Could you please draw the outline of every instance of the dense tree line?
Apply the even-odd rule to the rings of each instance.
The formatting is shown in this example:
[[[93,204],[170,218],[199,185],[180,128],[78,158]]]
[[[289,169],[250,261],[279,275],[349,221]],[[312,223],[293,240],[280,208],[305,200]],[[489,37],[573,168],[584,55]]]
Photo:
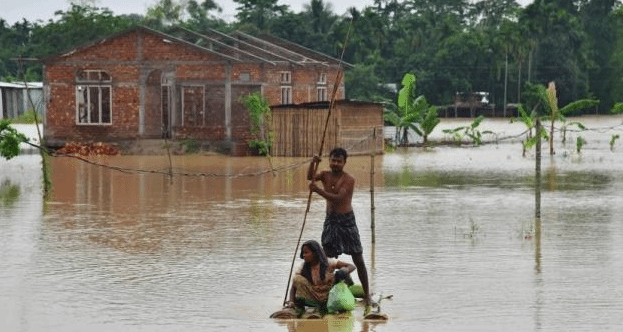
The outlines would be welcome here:
[[[353,7],[341,16],[333,12],[331,4],[322,0],[312,0],[297,14],[287,6],[278,4],[279,0],[233,0],[238,5],[235,20],[229,23],[219,17],[221,10],[217,0],[195,1],[160,0],[143,15],[116,15],[106,8],[99,8],[89,5],[72,5],[67,9],[56,12],[55,18],[48,21],[29,22],[25,19],[10,26],[0,17],[0,77],[4,80],[19,80],[24,72],[28,80],[41,80],[41,64],[36,61],[19,62],[17,58],[42,58],[126,29],[138,23],[164,32],[176,25],[197,31],[212,27],[226,33],[238,29],[250,33],[266,32],[338,58],[355,66],[346,74],[347,97],[351,99],[368,100],[395,99],[396,92],[388,88],[389,84],[398,84],[406,72],[417,76],[418,90],[432,105],[450,104],[456,92],[487,91],[495,104],[520,103],[532,85],[556,82],[560,104],[565,105],[575,100],[591,98],[600,100],[599,113],[605,113],[623,96],[623,80],[620,74],[623,67],[623,11],[620,0],[537,0],[523,8],[514,0],[397,0],[374,0],[374,4],[360,11]]]

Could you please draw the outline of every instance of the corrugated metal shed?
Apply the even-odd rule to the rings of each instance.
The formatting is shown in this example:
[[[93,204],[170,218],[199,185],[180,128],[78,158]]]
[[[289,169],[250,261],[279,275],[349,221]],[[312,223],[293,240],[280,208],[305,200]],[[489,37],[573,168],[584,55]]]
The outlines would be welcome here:
[[[27,85],[22,82],[12,83],[4,82],[0,82],[0,119],[9,118],[15,118],[21,116],[28,110],[36,110],[39,115],[44,116],[45,114],[45,104],[43,101],[43,86],[42,82],[28,82]],[[29,99],[28,92],[31,94]]]

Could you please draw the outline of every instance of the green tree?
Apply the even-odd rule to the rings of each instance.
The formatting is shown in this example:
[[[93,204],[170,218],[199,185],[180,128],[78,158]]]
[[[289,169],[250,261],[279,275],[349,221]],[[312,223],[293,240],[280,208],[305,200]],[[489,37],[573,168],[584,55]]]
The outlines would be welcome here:
[[[201,32],[209,28],[214,29],[222,28],[226,25],[225,21],[214,14],[222,13],[222,8],[213,0],[204,0],[202,3],[195,0],[191,0],[187,2],[185,10],[189,14],[189,19],[182,23],[187,27],[187,28],[194,31]]]
[[[622,23],[617,16],[616,7],[621,5],[620,1],[614,0],[593,0],[588,2],[581,8],[580,17],[585,30],[589,38],[590,47],[592,50],[593,66],[589,68],[588,74],[589,84],[592,93],[601,101],[600,108],[606,110],[610,109],[621,93],[615,89],[616,83],[620,78],[619,74],[623,69],[616,59],[617,56],[616,49],[618,41],[622,39],[616,34],[622,31],[623,27]]]
[[[175,2],[175,0],[160,0],[155,4],[147,9],[145,20],[150,26],[157,28],[161,28],[166,26],[177,25],[183,22],[184,10],[184,6],[180,3]]]
[[[260,31],[269,31],[271,22],[277,18],[285,14],[288,10],[288,5],[278,5],[278,0],[232,0],[238,5],[236,8],[237,12],[236,17],[239,20],[238,24],[252,24]]]
[[[35,25],[32,32],[30,55],[38,58],[55,54],[66,51],[81,45],[127,29],[132,26],[138,23],[127,18],[119,16],[115,16],[108,8],[100,8],[89,6],[84,6],[72,5],[68,11],[58,11],[54,14],[59,18],[55,21],[51,20],[45,25]]]
[[[520,23],[527,25],[529,33],[536,42],[535,63],[536,82],[548,82],[555,81],[559,92],[558,97],[562,104],[568,104],[574,100],[589,97],[588,70],[594,64],[591,55],[590,45],[586,34],[578,17],[561,8],[554,3],[542,1],[537,1],[526,7],[520,18]]]
[[[10,122],[7,118],[3,120],[0,120],[0,156],[1,156],[8,160],[19,155],[20,151],[20,143],[28,141],[26,137],[10,126]]]

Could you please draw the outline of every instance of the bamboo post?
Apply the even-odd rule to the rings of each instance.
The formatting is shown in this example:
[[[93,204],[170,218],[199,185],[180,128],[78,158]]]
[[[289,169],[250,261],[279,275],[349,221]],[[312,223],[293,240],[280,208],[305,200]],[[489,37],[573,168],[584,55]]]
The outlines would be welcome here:
[[[45,143],[39,127],[39,123],[38,119],[39,115],[32,100],[31,93],[30,95],[29,85],[26,79],[25,68],[24,70],[22,61],[36,61],[39,59],[29,58],[18,58],[16,59],[12,59],[17,61],[22,75],[25,86],[28,101],[26,104],[30,103],[33,108],[34,114],[35,124],[37,131],[39,142],[39,149],[40,155],[42,159],[42,168],[43,184],[44,198],[48,199],[50,192],[51,183],[48,170],[48,164],[46,160],[47,157],[45,149]],[[27,112],[27,109],[23,110]]]
[[[541,219],[541,131],[541,126],[540,117],[537,115],[536,122],[536,132],[538,139],[536,144],[535,181],[535,230],[534,228],[535,236],[535,268],[538,274],[541,272],[541,226],[542,228]]]
[[[375,183],[374,185],[375,167],[376,141],[376,127],[373,131],[373,146],[372,151],[370,157],[371,157],[370,184],[371,208],[371,240],[373,247],[375,243],[375,212],[374,195],[374,191]]]
[[[537,140],[536,145],[535,177],[535,218],[539,219],[541,215],[541,126],[540,117],[537,116],[536,123],[536,130]]]
[[[335,106],[338,90],[344,73],[341,67],[346,44],[349,36],[352,25],[352,20],[351,20],[342,52],[337,69],[336,77],[326,119],[324,122],[324,128],[318,154],[321,158],[323,150],[331,113]],[[304,216],[296,247],[294,251],[285,294],[283,303],[285,304],[287,300],[294,264],[300,244],[300,243],[305,226],[306,220],[310,209],[312,196],[313,193],[310,189],[308,197],[307,205]],[[313,174],[317,173],[318,163],[314,163]]]

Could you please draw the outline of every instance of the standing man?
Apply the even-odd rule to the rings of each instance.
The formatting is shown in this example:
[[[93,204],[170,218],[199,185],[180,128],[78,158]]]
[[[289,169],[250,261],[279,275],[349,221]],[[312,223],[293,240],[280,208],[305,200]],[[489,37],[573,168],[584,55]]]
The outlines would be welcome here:
[[[353,209],[351,203],[354,190],[355,180],[352,176],[343,171],[347,157],[347,151],[341,148],[334,148],[329,155],[329,161],[330,171],[325,171],[315,174],[314,170],[321,160],[319,156],[315,156],[309,166],[307,177],[311,181],[309,189],[326,199],[326,215],[321,240],[326,256],[336,258],[343,253],[350,255],[354,263],[365,294],[364,303],[368,306],[372,304],[369,289],[368,276],[362,253],[363,251]],[[315,181],[321,181],[323,189],[316,185]]]

